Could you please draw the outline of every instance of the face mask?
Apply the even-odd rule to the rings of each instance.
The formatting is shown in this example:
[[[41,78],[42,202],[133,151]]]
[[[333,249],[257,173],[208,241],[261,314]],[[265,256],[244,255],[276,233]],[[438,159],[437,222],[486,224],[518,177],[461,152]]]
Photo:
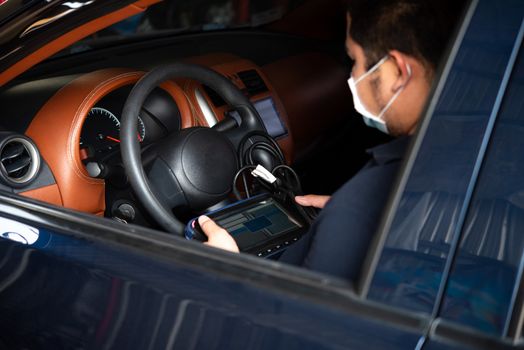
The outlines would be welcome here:
[[[367,126],[375,128],[387,134],[389,133],[385,122],[382,118],[385,113],[403,90],[405,86],[403,86],[394,94],[390,100],[377,116],[375,115],[368,110],[363,104],[358,95],[357,86],[360,82],[379,68],[390,56],[386,56],[360,77],[356,80],[352,77],[348,80],[348,84],[352,93],[355,110],[362,115],[364,121]],[[408,64],[407,67],[409,77],[411,77],[411,69]]]

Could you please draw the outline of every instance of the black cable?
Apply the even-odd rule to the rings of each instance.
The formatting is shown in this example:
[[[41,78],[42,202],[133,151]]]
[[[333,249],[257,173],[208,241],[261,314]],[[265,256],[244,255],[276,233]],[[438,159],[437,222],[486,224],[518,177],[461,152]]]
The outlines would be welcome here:
[[[283,164],[285,163],[285,157],[277,142],[265,132],[259,131],[253,131],[248,133],[241,139],[239,143],[237,156],[239,161],[240,169],[235,176],[233,184],[233,193],[238,200],[242,199],[236,185],[239,176],[242,174],[244,189],[247,197],[250,198],[250,190],[244,172],[247,169],[255,168],[256,164],[254,154],[256,150],[264,151],[270,154],[278,163]],[[251,139],[254,137],[258,139],[253,140]]]
[[[295,207],[296,209],[309,224],[312,224],[317,215],[316,209],[309,207],[304,207],[295,202],[294,196],[302,194],[301,182],[296,172],[290,167],[284,164],[276,166],[271,173],[277,178],[277,181],[271,184],[256,177],[254,177],[262,187],[275,196]],[[233,188],[232,190],[237,200],[241,200],[243,199],[237,188],[237,184],[239,176],[243,175],[244,188],[247,198],[250,198],[249,188],[245,176],[245,172],[256,168],[256,165],[245,165],[235,175],[233,182]],[[286,175],[291,174],[293,178],[293,181]]]
[[[248,148],[244,154],[244,157],[247,158],[247,162],[245,159],[245,163],[251,164],[255,164],[255,161],[253,155],[254,151],[258,150],[262,150],[267,152],[270,154],[281,164],[285,163],[285,159],[281,158],[280,154],[272,147],[268,144],[265,142],[261,141],[257,141]]]
[[[242,175],[242,179],[243,183],[246,196],[246,198],[250,198],[251,196],[249,190],[248,184],[244,173]]]
[[[275,149],[279,151],[282,157],[283,158],[284,158],[283,154],[277,142],[270,136],[266,133],[261,131],[251,131],[242,138],[239,144],[241,145],[246,143],[251,137],[255,136],[259,136],[269,141]]]
[[[252,153],[254,149],[258,149],[259,148],[264,149],[271,153],[273,155],[279,160],[281,164],[285,164],[285,158],[283,154],[280,149],[277,149],[266,143],[261,141],[258,141],[253,144],[249,148],[251,153]]]
[[[283,164],[275,167],[272,172],[274,176],[279,169],[285,169],[289,171],[293,176],[295,178],[296,186],[296,190],[297,194],[301,194],[302,192],[301,182],[298,175],[297,174],[292,168],[284,164]]]
[[[286,189],[289,200],[306,220],[307,220],[310,225],[315,219],[318,213],[317,209],[312,207],[304,207],[296,203],[294,196],[298,195],[302,195],[303,193],[299,177],[295,171],[290,167],[286,165],[279,165],[274,168],[272,172],[275,177],[280,170],[288,170],[283,176],[287,173],[291,173],[293,175],[295,183],[295,187],[290,184],[289,178],[286,177],[286,179],[282,184],[282,179],[280,179],[282,187]]]
[[[236,186],[237,180],[238,182],[238,177],[242,174],[247,170],[253,169],[257,167],[253,165],[246,165],[248,166],[243,166],[235,175],[233,182],[232,190],[237,200],[241,200],[242,198]],[[244,188],[249,198],[249,192],[247,188],[247,184],[244,176]]]
[[[245,135],[241,140],[239,144],[238,152],[238,156],[239,162],[241,167],[250,162],[253,166],[252,155],[249,161],[249,154],[254,150],[253,146],[257,144],[257,148],[263,148],[270,153],[282,163],[285,163],[285,157],[277,142],[271,137],[267,133],[260,131],[252,131]],[[261,141],[251,141],[250,139],[256,136],[260,137],[264,139],[269,142]],[[249,140],[254,143],[248,146],[246,150],[246,145]]]
[[[311,223],[317,215],[317,211],[313,208],[309,207],[303,207],[295,202],[294,196],[302,194],[302,188],[300,179],[296,172],[290,167],[285,164],[285,157],[277,142],[264,132],[254,131],[245,135],[239,143],[238,156],[241,168],[235,176],[233,184],[233,192],[238,201],[242,198],[236,186],[239,176],[243,175],[244,188],[247,197],[250,197],[248,185],[244,173],[246,170],[256,168],[255,164],[254,153],[257,150],[265,151],[275,158],[280,164],[274,167],[271,172],[277,179],[277,183],[268,184],[264,181],[256,178],[261,185],[268,191],[287,199],[291,204],[295,206],[302,216]],[[250,139],[257,136],[262,138],[266,141],[260,140],[254,141]],[[289,173],[294,179],[290,180]],[[246,146],[249,140],[251,144]]]

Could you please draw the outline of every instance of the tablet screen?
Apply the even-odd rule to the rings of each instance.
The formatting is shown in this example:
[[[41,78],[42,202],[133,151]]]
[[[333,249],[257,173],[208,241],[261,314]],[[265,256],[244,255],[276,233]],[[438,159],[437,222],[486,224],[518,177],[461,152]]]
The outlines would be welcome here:
[[[241,250],[248,248],[261,242],[276,237],[294,230],[302,228],[302,225],[296,220],[283,208],[271,198],[261,201],[248,207],[240,207],[236,210],[229,211],[223,214],[219,213],[211,216],[217,223],[228,231],[234,238]]]

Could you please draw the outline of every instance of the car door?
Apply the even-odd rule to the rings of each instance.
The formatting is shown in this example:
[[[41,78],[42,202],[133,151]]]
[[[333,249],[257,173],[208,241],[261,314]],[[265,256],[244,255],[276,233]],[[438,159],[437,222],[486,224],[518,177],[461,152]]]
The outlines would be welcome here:
[[[424,313],[433,318],[422,342],[424,349],[473,347],[502,348],[521,343],[519,330],[522,326],[522,278],[524,242],[524,217],[522,197],[524,186],[522,128],[524,124],[522,102],[524,58],[522,51],[524,4],[520,1],[480,1],[472,3],[436,89],[412,148],[390,210],[383,222],[382,231],[375,242],[378,254],[372,254],[368,262],[368,273],[361,282],[361,291],[371,299]]]
[[[484,202],[476,205],[476,192],[488,163],[492,135],[500,103],[500,92],[512,68],[516,42],[520,48],[521,1],[476,1],[472,4],[416,138],[374,246],[370,251],[362,280],[355,286],[345,281],[245,255],[234,255],[150,230],[56,208],[5,193],[0,196],[0,213],[5,220],[1,227],[17,226],[3,235],[13,239],[20,236],[9,232],[29,232],[16,242],[0,239],[0,345],[7,348],[127,348],[150,349],[162,348],[201,349],[415,349],[446,346],[452,348],[511,346],[518,337],[522,310],[517,287],[520,283],[522,247],[518,241],[512,242],[512,260],[494,259],[483,249],[470,259],[482,270],[489,258],[504,275],[506,292],[490,315],[483,312],[483,298],[471,312],[494,329],[491,334],[462,318],[465,308],[444,307],[448,302],[459,306],[473,294],[456,295],[455,280],[461,282],[459,290],[480,291],[475,272],[465,278],[460,262],[462,252],[469,248],[466,238],[467,223],[482,224],[472,219]],[[505,321],[499,324],[488,322],[500,314]],[[485,273],[488,283],[496,273]],[[479,241],[486,237],[479,229]],[[499,289],[494,288],[492,295],[499,295]],[[499,22],[485,26],[498,18]]]

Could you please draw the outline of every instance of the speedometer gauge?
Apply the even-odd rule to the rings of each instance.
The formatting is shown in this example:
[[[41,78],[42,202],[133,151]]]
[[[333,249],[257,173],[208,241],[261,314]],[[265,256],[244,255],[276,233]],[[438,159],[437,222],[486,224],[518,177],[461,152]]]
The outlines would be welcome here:
[[[80,148],[84,149],[88,148],[96,154],[99,154],[109,152],[116,148],[120,142],[120,120],[111,112],[105,108],[93,107],[89,112],[82,128],[80,143]],[[140,142],[144,141],[146,135],[145,126],[141,118],[138,118],[137,133],[137,137]]]

